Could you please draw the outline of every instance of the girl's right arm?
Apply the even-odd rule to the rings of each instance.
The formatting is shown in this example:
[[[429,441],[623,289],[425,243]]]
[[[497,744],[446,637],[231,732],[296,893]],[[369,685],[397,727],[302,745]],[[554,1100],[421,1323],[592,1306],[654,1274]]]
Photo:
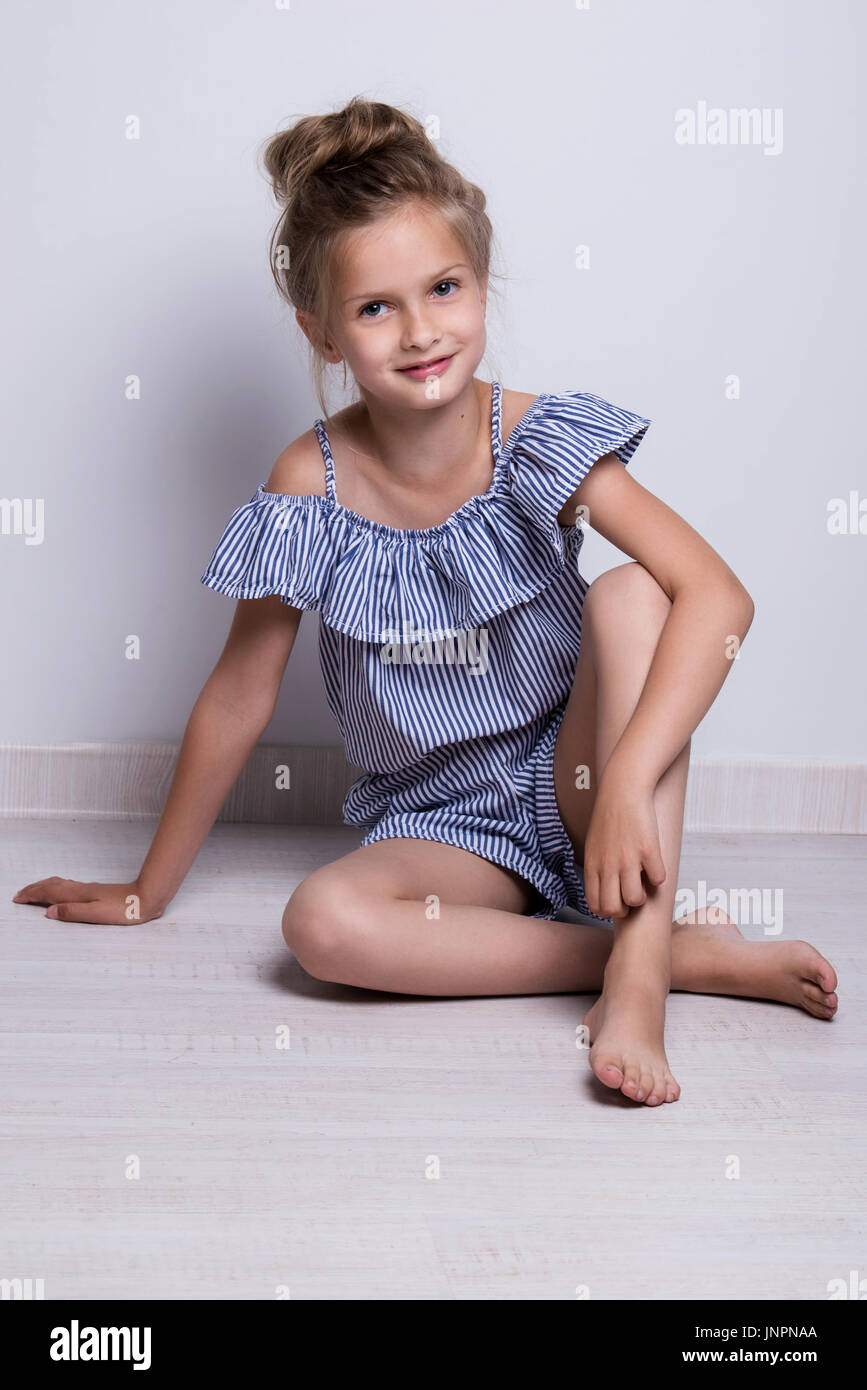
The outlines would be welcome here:
[[[166,802],[154,838],[137,878],[130,883],[108,884],[51,878],[29,884],[15,895],[14,902],[53,906],[47,914],[62,921],[122,925],[160,917],[182,883],[229,792],[272,717],[282,679],[297,633],[302,611],[285,603],[276,594],[262,598],[237,601],[233,622],[222,654],[198,697],[187,724]]]

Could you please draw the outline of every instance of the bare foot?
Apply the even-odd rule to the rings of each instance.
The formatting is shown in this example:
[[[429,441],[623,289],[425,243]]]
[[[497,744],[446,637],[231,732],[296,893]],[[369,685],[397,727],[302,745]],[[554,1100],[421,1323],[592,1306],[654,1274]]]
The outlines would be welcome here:
[[[677,918],[672,927],[672,957],[670,989],[770,999],[800,1007],[817,1018],[832,1019],[837,1010],[836,975],[832,966],[814,947],[803,941],[746,941],[732,919],[722,910],[711,906]],[[669,1068],[663,1045],[665,985],[637,978],[634,970],[618,970],[606,970],[603,992],[583,1018],[591,1039],[590,1064],[597,1078],[610,1088],[622,1090],[627,1097],[653,1106],[679,1099],[680,1089]]]
[[[648,978],[648,970],[636,970],[635,961],[619,962],[611,958],[605,970],[603,992],[582,1020],[588,1026],[591,1045],[589,1057],[590,1065],[598,1079],[609,1088],[621,1090],[626,1097],[653,1106],[678,1100],[681,1088],[671,1073],[663,1045],[664,1015],[668,981],[660,975],[659,979]]]
[[[800,1007],[820,1019],[831,1019],[837,1011],[836,975],[832,966],[814,947],[803,941],[745,941],[736,924],[720,908],[705,908],[681,917],[673,922],[671,989],[770,999]]]

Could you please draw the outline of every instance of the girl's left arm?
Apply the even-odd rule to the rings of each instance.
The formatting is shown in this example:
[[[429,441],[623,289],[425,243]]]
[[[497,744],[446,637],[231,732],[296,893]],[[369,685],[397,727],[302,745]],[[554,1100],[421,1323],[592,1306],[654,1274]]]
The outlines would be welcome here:
[[[662,630],[642,693],[600,779],[649,792],[684,746],[716,698],[755,612],[751,596],[719,554],[679,515],[635,480],[613,452],[598,460],[560,512],[562,521],[575,520],[578,506],[594,530],[649,571],[673,604]]]

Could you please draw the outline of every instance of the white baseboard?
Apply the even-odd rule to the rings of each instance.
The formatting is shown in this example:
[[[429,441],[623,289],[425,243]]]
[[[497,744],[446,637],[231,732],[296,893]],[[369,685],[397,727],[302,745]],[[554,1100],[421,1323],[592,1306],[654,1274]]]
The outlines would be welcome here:
[[[740,759],[697,757],[690,764],[683,829],[695,832],[737,832],[867,834],[867,764],[824,761],[810,758],[770,758]]]
[[[779,832],[848,834],[867,834],[867,764],[800,759],[742,759],[695,757],[690,764],[684,828],[688,832]],[[172,744],[62,744],[0,743],[0,818],[107,818],[136,819],[158,816],[166,799],[179,747]],[[341,800],[360,770],[348,765],[341,747],[291,747],[258,745],[227,798],[218,819],[222,821],[325,825],[339,825]],[[277,789],[280,768],[288,769],[289,787]]]

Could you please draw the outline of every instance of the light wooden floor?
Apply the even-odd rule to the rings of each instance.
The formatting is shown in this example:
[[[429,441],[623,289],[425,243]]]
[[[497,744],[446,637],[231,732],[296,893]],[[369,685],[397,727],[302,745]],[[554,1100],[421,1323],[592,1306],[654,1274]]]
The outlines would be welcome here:
[[[591,998],[568,995],[444,1000],[372,993],[315,982],[292,960],[279,935],[283,905],[302,875],[358,845],[356,831],[218,824],[165,918],[137,928],[61,925],[9,900],[22,884],[52,874],[118,882],[135,875],[153,832],[154,822],[30,821],[2,822],[3,1066],[0,1278],[44,1278],[46,1298],[272,1299],[282,1284],[294,1299],[573,1299],[582,1285],[590,1298],[826,1299],[829,1280],[867,1277],[865,1229],[865,841],[857,836],[686,836],[679,883],[784,887],[786,937],[809,939],[839,972],[840,1010],[832,1024],[771,1002],[674,994],[668,1004],[667,1054],[684,1091],[680,1102],[650,1111],[601,1088],[575,1044],[575,1029]],[[141,1177],[125,1176],[130,1154],[139,1156]],[[290,1049],[274,1045],[283,1026],[290,1028]],[[740,1179],[725,1177],[732,1155],[740,1162]],[[434,1155],[440,1178],[425,1178]]]

